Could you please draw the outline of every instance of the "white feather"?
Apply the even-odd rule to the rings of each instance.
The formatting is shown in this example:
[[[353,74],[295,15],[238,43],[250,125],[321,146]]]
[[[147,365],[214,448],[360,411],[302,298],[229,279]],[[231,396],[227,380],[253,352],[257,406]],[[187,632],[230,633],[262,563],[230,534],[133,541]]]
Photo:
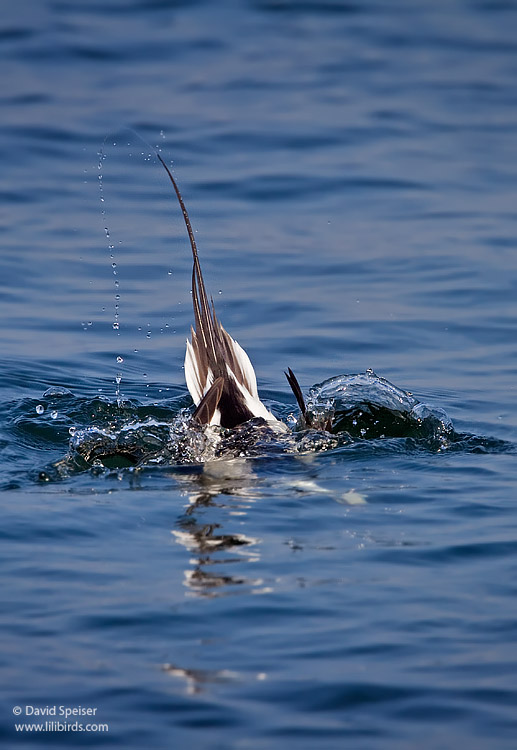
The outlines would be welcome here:
[[[257,396],[252,395],[248,389],[241,383],[237,380],[233,372],[232,372],[228,366],[228,371],[244,397],[245,403],[247,407],[254,417],[261,417],[269,422],[273,421],[277,421],[273,415],[265,406]]]
[[[259,400],[257,384],[255,372],[248,355],[244,349],[228,334],[228,337],[232,346],[234,356],[238,363],[242,371],[247,383],[250,387],[249,394],[253,397]],[[232,373],[235,379],[235,374]]]
[[[246,381],[246,385],[239,380],[227,362],[227,372],[236,384],[243,396],[247,407],[254,417],[260,417],[271,424],[284,426],[266,407],[259,398],[255,372],[248,355],[242,347],[232,337],[227,334],[230,342],[233,356],[238,363]],[[200,378],[199,367],[192,344],[188,339],[186,343],[185,368],[185,379],[190,394],[196,407],[214,382],[213,372],[209,369],[206,383],[202,384]],[[216,409],[209,425],[220,425],[221,421],[220,409]]]
[[[187,340],[186,345],[185,364],[185,377],[188,390],[196,406],[198,405],[204,395],[208,391],[214,380],[212,371],[208,368],[207,380],[205,384],[201,383],[199,368],[191,342]]]

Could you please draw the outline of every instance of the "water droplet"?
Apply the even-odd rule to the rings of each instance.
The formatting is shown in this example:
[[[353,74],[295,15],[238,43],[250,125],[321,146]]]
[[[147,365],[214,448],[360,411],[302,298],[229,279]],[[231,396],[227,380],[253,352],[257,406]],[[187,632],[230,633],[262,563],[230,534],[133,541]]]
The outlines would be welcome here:
[[[218,290],[218,294],[221,295],[222,294],[222,290],[220,290],[222,289]]]
[[[116,321],[112,324],[112,328],[115,330],[119,330],[119,325],[118,321]]]
[[[121,373],[117,373],[115,379],[115,380],[118,386],[119,385],[122,379],[122,375]]]
[[[169,277],[170,276],[171,276],[173,272],[171,271],[173,270],[170,270],[167,272]]]
[[[119,364],[124,362],[123,357],[119,356],[117,356],[116,360]]]
[[[53,420],[57,419],[58,415],[58,412],[54,410],[54,411],[51,412],[51,417]]]
[[[43,405],[39,404],[36,407],[36,411],[38,415],[44,414],[45,408]]]
[[[120,300],[120,294],[116,294],[115,297],[115,298],[117,301]]]
[[[76,431],[76,427],[75,426],[71,426],[69,429],[69,434],[73,437]]]
[[[110,265],[112,265],[112,268],[116,268],[117,265],[116,262],[114,262]]]

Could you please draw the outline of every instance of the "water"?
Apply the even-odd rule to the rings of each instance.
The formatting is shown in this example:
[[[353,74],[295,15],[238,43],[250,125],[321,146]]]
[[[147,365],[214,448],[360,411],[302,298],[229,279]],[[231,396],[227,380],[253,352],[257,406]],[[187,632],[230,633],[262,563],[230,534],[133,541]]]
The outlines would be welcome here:
[[[334,748],[514,748],[516,729],[515,505],[517,264],[515,248],[517,183],[516,6],[509,2],[245,2],[29,2],[4,7],[2,35],[2,269],[0,485],[2,489],[2,746],[12,747]],[[192,321],[189,246],[166,176],[131,129],[173,164],[193,222],[207,284],[223,324],[251,354],[264,402],[293,426],[297,411],[282,371],[292,366],[305,392],[332,377],[357,373],[360,392],[368,368],[417,399],[444,427],[431,437],[369,434],[328,442],[321,432],[302,445],[246,434],[227,444],[227,458],[202,464],[177,458],[109,467],[75,450],[94,427],[131,438],[129,455],[161,456],[171,422],[182,440],[180,416],[190,405],[182,370],[185,339]],[[107,724],[110,731],[16,732],[15,723],[40,721],[26,706],[97,709],[66,719]]]

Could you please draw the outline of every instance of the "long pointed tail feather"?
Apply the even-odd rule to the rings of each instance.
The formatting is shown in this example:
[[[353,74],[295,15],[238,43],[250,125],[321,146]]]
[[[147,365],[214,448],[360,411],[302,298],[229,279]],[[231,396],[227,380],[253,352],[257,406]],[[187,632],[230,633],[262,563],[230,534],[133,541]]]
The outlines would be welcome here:
[[[219,424],[225,427],[234,427],[254,417],[261,417],[269,422],[278,423],[276,419],[266,408],[258,396],[255,372],[247,354],[225,330],[216,317],[213,301],[209,302],[205,287],[195,240],[188,213],[173,175],[161,156],[156,154],[168,175],[180,205],[190,242],[193,258],[192,291],[195,325],[185,356],[185,375],[189,391],[197,407],[194,417],[203,423]]]
[[[166,171],[172,184],[181,208],[191,247],[194,262],[192,274],[192,288],[196,333],[202,338],[204,346],[213,360],[216,361],[216,349],[214,325],[204,283],[195,239],[189,216],[181,194],[177,184],[169,168],[158,152],[157,156]]]

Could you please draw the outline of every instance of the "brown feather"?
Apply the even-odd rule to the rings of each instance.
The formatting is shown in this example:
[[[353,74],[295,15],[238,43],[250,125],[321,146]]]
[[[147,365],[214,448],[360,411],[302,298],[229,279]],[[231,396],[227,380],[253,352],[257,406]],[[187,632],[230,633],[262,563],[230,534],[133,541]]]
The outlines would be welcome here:
[[[296,377],[290,367],[287,372],[285,372],[286,377],[298,403],[299,407],[304,418],[305,418],[306,414],[306,407],[303,395],[299,384]]]
[[[193,418],[197,420],[201,424],[209,424],[219,404],[223,390],[223,378],[219,377],[215,381],[204,396],[193,414]]]
[[[296,377],[290,367],[287,372],[284,373],[295,396],[302,414],[302,417],[306,427],[332,432],[332,420],[330,416],[325,423],[326,424],[315,423],[311,415],[307,411],[306,404],[299,384]]]
[[[231,376],[229,370],[233,372],[237,381],[251,394],[256,391],[254,386],[245,375],[237,357],[232,339],[222,326],[216,317],[213,300],[209,303],[204,283],[194,235],[186,208],[174,177],[161,156],[157,154],[170,179],[181,207],[190,242],[193,257],[192,288],[195,327],[192,331],[191,342],[199,376],[199,382],[201,393],[206,389],[210,370],[214,382],[197,407],[195,414],[196,418],[203,423],[210,421],[216,408],[220,409],[222,427],[233,427],[250,419],[254,416],[246,404],[244,397]]]

